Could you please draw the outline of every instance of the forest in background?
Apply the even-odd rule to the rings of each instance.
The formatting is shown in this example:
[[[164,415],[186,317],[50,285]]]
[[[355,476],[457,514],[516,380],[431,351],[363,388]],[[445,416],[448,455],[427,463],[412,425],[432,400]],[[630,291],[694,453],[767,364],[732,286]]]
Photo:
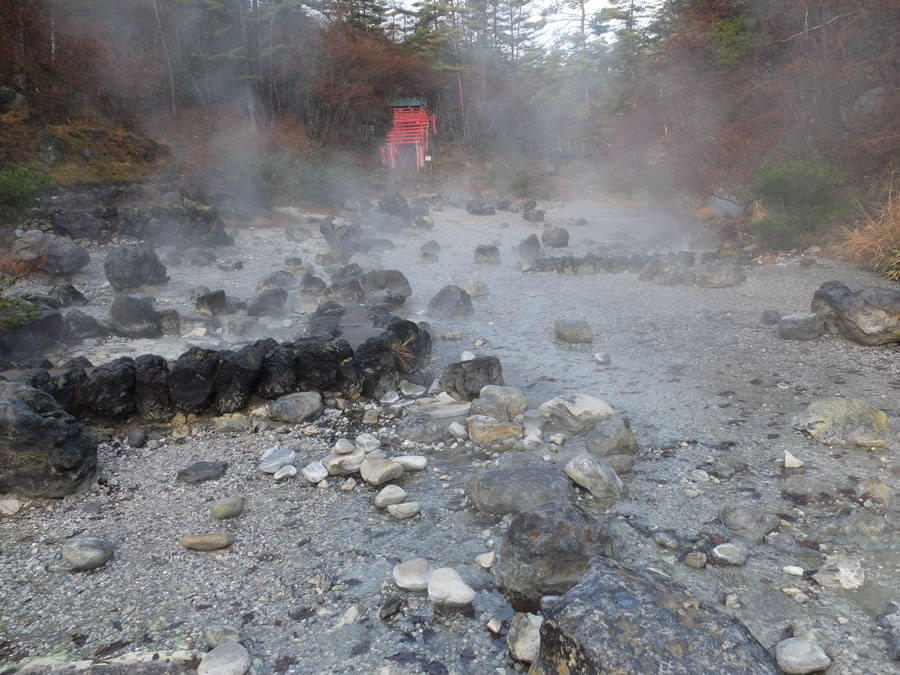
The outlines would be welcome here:
[[[861,201],[872,221],[896,210],[888,187],[900,147],[900,4],[893,0],[610,0],[595,13],[581,0],[560,0],[539,6],[535,0],[447,0],[409,4],[393,0],[0,0],[0,112],[7,124],[25,118],[33,124],[73,124],[120,128],[166,141],[178,158],[196,166],[227,168],[236,180],[258,181],[270,199],[300,191],[367,158],[373,161],[389,122],[387,102],[393,96],[422,96],[439,121],[436,171],[450,173],[485,165],[504,178],[498,188],[525,194],[538,188],[546,157],[567,156],[583,190],[651,193],[701,204],[714,194],[742,203],[764,242],[783,249],[817,242],[824,222],[855,221]],[[0,170],[19,161],[0,148]]]

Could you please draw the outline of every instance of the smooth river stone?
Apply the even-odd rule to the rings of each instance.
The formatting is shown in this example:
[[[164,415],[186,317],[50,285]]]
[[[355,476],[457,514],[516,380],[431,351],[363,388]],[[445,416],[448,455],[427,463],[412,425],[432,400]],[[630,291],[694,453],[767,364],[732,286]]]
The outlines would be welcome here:
[[[205,551],[216,550],[226,548],[232,545],[234,540],[232,535],[227,532],[216,532],[207,534],[187,536],[182,538],[182,545],[189,549],[201,551]]]
[[[69,540],[64,544],[62,554],[65,561],[75,570],[89,570],[101,567],[113,557],[114,545],[109,541],[101,537],[85,535],[80,535]]]
[[[243,497],[235,496],[231,496],[219,500],[212,508],[211,512],[213,517],[218,520],[233,518],[241,514],[243,510],[245,502]]]

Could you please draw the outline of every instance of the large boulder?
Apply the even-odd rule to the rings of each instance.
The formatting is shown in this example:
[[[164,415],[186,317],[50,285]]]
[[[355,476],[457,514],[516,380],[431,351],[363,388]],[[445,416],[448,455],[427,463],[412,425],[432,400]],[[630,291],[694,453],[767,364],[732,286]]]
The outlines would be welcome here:
[[[182,354],[171,368],[168,380],[170,398],[177,407],[189,413],[201,413],[212,403],[215,391],[215,376],[219,363],[219,356],[217,351],[195,347]]]
[[[442,389],[458,400],[464,400],[471,401],[478,397],[484,386],[491,385],[503,386],[502,367],[498,358],[491,356],[484,356],[473,359],[449,364],[442,373],[439,383]]]
[[[541,236],[541,240],[544,246],[550,248],[564,248],[568,246],[569,238],[569,233],[567,229],[563,227],[553,227],[543,231]]]
[[[281,317],[284,313],[284,306],[287,299],[287,291],[281,288],[268,288],[259,293],[248,305],[247,312],[248,316],[260,317],[264,316],[275,317]]]
[[[503,540],[501,551],[501,561],[494,571],[501,591],[514,604],[536,604],[543,595],[558,595],[564,593],[577,584],[594,558],[601,557],[617,557],[614,541],[603,530],[601,524],[578,507],[566,502],[550,502],[515,515]]]
[[[16,492],[24,495],[40,497],[60,497],[73,492],[93,478],[97,466],[96,443],[90,432],[82,426],[47,393],[21,383],[0,381],[0,492]]]
[[[890,422],[886,413],[873,407],[863,400],[834,398],[816,400],[809,404],[806,409],[797,414],[793,420],[793,427],[802,432],[823,443],[839,445],[866,445],[885,440],[890,434]]]
[[[269,406],[268,413],[270,419],[293,424],[299,424],[317,419],[324,412],[324,407],[321,394],[317,392],[297,392],[279,398]]]
[[[474,313],[470,296],[460,287],[453,285],[448,285],[441,289],[428,303],[428,313],[435,317],[446,318],[452,318],[465,317]]]
[[[735,262],[723,260],[702,264],[694,268],[694,272],[697,285],[702,287],[711,288],[720,288],[734,286],[743,282],[746,278],[743,271]]]
[[[120,358],[91,370],[81,390],[81,398],[84,405],[91,413],[104,418],[119,419],[135,412],[134,392],[136,371],[134,360],[130,357],[120,357]]]
[[[54,229],[57,234],[75,239],[84,239],[97,240],[102,232],[106,227],[105,223],[87,211],[76,209],[68,211],[63,211],[53,214],[52,221]]]
[[[12,251],[14,259],[29,266],[33,266],[48,274],[60,276],[68,276],[76,273],[85,267],[90,261],[90,256],[87,250],[67,237],[62,237],[44,233],[39,230],[32,230],[27,232],[13,244]]]
[[[65,337],[68,342],[75,342],[86,339],[96,337],[99,332],[98,322],[94,317],[76,309],[68,312],[65,317]]]
[[[519,388],[493,385],[486,385],[480,391],[478,397],[472,401],[471,410],[472,415],[482,415],[491,417],[499,421],[512,421],[519,415],[523,414],[528,406],[524,393]]]
[[[149,300],[128,295],[118,295],[114,300],[110,308],[109,318],[112,330],[119,335],[132,338],[156,338],[162,334],[159,318],[152,304]]]
[[[591,429],[599,422],[613,417],[615,413],[611,407],[603,400],[579,393],[573,395],[557,397],[540,405],[539,409],[544,423],[547,428],[560,430],[569,433],[580,433]]]
[[[483,245],[485,244],[476,246],[474,253],[474,264],[484,264],[499,265],[501,262],[499,249],[493,245]]]
[[[18,298],[8,299],[0,308],[0,354],[7,358],[24,358],[40,354],[45,347],[63,338],[65,330],[65,319],[59,311],[38,298],[31,298],[26,295]]]
[[[846,338],[865,345],[877,345],[895,342],[900,342],[900,289],[852,286],[839,281],[830,281],[822,284],[814,294],[811,306],[811,310],[822,316],[830,332],[839,334]]]
[[[487,513],[502,515],[528,510],[549,502],[570,501],[574,496],[574,490],[571,483],[565,475],[556,469],[545,466],[520,466],[516,467],[493,469],[467,481],[465,487],[466,493],[477,510]]]
[[[581,580],[546,612],[540,632],[540,650],[532,668],[539,675],[548,675],[560,673],[704,673],[723,672],[746,675],[775,674],[779,672],[770,654],[738,620],[701,603],[686,590],[665,576],[641,570],[632,569],[606,557],[597,557]]]
[[[523,260],[531,260],[541,255],[542,249],[541,243],[538,239],[536,234],[532,233],[525,239],[520,242],[518,246],[518,253]]]
[[[159,260],[154,250],[138,245],[131,245],[117,248],[113,250],[108,254],[104,264],[106,276],[113,288],[118,291],[135,289],[145,285],[165,285],[170,278],[166,275],[166,268]]]
[[[627,416],[613,418],[599,422],[585,440],[585,448],[591,454],[600,458],[612,467],[616,473],[620,475],[631,471],[636,456],[640,449]]]
[[[364,273],[358,280],[364,293],[366,302],[370,304],[384,301],[396,305],[402,304],[412,293],[409,282],[403,273],[397,270],[378,270]]]

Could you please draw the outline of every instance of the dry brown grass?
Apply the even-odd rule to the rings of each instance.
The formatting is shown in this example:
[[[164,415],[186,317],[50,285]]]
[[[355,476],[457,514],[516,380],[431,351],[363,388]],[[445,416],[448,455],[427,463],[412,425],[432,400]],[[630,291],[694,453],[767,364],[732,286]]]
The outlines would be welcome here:
[[[858,264],[874,265],[878,268],[882,267],[885,260],[896,256],[900,248],[900,203],[893,191],[893,174],[886,203],[873,213],[861,206],[859,219],[854,223],[842,223],[837,228],[838,243],[832,247],[833,252]],[[891,278],[897,278],[890,271],[890,265],[887,271],[881,271]]]
[[[401,341],[394,342],[391,346],[403,371],[410,371],[415,362],[415,354],[411,346],[414,338],[412,335],[409,335]]]

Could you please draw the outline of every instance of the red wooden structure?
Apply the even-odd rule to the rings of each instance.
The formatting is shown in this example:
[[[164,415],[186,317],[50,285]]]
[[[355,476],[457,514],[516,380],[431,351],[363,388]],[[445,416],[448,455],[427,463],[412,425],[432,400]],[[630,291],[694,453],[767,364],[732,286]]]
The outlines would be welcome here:
[[[393,99],[390,104],[393,110],[392,128],[387,135],[384,146],[381,150],[383,165],[393,169],[397,167],[399,158],[401,165],[403,160],[401,153],[403,146],[413,146],[415,154],[417,170],[426,167],[427,154],[431,149],[431,135],[436,129],[436,117],[429,115],[422,100],[415,98]]]

